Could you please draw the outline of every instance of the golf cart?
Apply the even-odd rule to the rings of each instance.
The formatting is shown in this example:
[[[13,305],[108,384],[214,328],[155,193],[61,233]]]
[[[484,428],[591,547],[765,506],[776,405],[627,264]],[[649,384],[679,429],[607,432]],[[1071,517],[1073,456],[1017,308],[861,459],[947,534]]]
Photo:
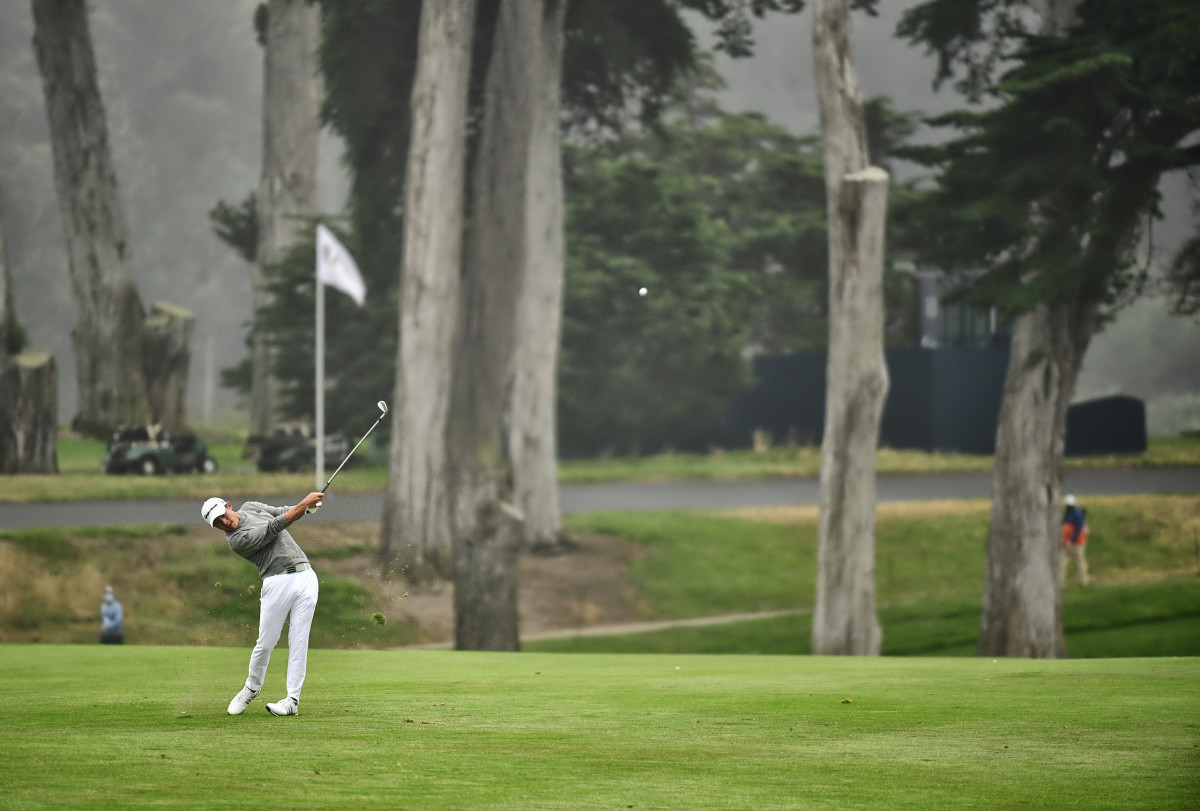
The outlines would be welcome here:
[[[192,434],[185,434],[172,437],[158,426],[140,426],[136,427],[123,427],[116,430],[110,440],[102,465],[104,472],[111,474],[138,473],[145,475],[156,475],[171,472],[189,472],[212,473],[218,470],[217,462],[208,454],[207,442]]]
[[[263,472],[275,472],[279,471],[298,472],[315,469],[316,449],[315,440],[310,437],[306,428],[298,426],[284,427],[278,429],[259,445],[256,455],[257,468]],[[326,435],[325,440],[325,456],[326,464],[336,466],[345,460],[350,451],[349,440],[339,435]]]

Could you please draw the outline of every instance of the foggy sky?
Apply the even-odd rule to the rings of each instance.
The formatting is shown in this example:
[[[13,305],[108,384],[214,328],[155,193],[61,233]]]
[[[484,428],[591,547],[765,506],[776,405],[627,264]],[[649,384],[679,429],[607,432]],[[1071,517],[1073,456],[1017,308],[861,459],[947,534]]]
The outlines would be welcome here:
[[[235,203],[257,187],[261,162],[262,54],[253,34],[252,15],[258,0],[105,0],[88,4],[121,201],[131,233],[133,274],[146,307],[162,299],[196,312],[188,411],[194,423],[203,419],[207,367],[232,366],[243,356],[245,329],[250,316],[250,268],[212,234],[206,214],[219,198]],[[32,47],[32,17],[28,2],[0,2],[0,195],[17,311],[33,345],[52,351],[59,363],[60,421],[69,421],[75,411],[75,367],[69,334],[75,319],[56,199],[41,84]],[[1149,301],[1130,309],[1093,342],[1079,386],[1080,397],[1122,392],[1144,397],[1190,392],[1200,405],[1200,328],[1195,320],[1169,319],[1161,302]],[[744,60],[716,59],[728,85],[721,102],[731,111],[758,110],[796,133],[814,133],[819,125],[811,68],[811,9],[799,15],[776,15],[756,28],[756,57]],[[932,90],[933,60],[892,37],[900,11],[912,2],[884,2],[880,18],[854,16],[854,57],[864,96],[890,95],[898,109],[937,113],[960,105],[951,89]],[[1168,218],[1155,229],[1161,260],[1196,226],[1184,177],[1164,181]],[[323,213],[340,212],[348,186],[337,140],[326,134],[321,145],[318,204]],[[216,387],[216,419],[228,418],[235,396]],[[703,21],[693,20],[702,44],[713,41]]]

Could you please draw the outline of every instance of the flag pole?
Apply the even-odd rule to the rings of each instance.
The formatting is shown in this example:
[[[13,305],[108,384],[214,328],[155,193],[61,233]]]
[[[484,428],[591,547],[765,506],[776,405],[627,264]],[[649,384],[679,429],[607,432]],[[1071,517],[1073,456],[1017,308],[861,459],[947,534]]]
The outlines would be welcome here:
[[[324,476],[325,456],[324,435],[325,431],[324,398],[324,376],[325,320],[325,283],[318,278],[316,282],[316,331],[315,354],[315,446],[316,480],[314,490],[320,490]]]

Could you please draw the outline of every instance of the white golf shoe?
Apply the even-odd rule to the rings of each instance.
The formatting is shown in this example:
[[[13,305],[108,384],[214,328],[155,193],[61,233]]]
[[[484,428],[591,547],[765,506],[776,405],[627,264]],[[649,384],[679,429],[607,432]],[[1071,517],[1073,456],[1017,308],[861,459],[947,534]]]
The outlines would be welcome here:
[[[298,715],[298,701],[290,697],[287,697],[277,702],[267,704],[266,708],[268,712],[275,716]]]
[[[227,711],[229,715],[239,715],[243,713],[251,702],[257,697],[258,693],[251,691],[248,687],[244,687],[234,696],[229,705]]]

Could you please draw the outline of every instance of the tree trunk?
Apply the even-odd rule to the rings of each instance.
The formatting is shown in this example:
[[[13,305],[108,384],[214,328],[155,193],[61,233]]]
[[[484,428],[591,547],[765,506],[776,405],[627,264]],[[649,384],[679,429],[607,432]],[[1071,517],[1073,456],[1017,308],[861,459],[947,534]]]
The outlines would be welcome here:
[[[484,90],[484,112],[472,178],[472,223],[466,247],[461,332],[449,435],[453,474],[453,520],[455,544],[456,646],[460,649],[517,650],[519,643],[516,577],[523,521],[515,497],[509,426],[513,389],[517,310],[526,258],[528,166],[532,121],[533,61],[527,56],[536,50],[543,5],[525,0],[501,0]]]
[[[9,346],[10,335],[17,327],[13,300],[11,278],[7,260],[5,241],[3,215],[0,211],[0,369],[5,369],[10,352]]]
[[[268,0],[265,32],[263,118],[263,168],[257,195],[258,241],[253,285],[254,305],[256,312],[270,303],[270,294],[266,286],[265,267],[280,260],[316,211],[316,177],[320,92],[316,60],[319,45],[320,7],[305,0]],[[279,402],[279,383],[272,372],[272,348],[264,335],[253,333],[251,340],[252,376],[250,434],[265,436],[275,427]]]
[[[993,485],[993,511],[988,543],[979,652],[980,656],[1016,656],[1038,658],[1065,657],[1058,572],[1058,510],[1061,503],[1060,475],[1065,443],[1066,415],[1085,351],[1096,324],[1098,305],[1042,305],[1016,319],[997,433]]]
[[[1042,304],[1014,321],[1011,353],[997,429],[993,482],[993,511],[989,531],[978,655],[1059,658],[1067,655],[1062,625],[1058,551],[1058,521],[1066,416],[1084,354],[1097,323],[1099,302]],[[1074,21],[1078,0],[1034,0],[1032,4],[1042,17],[1042,34],[1062,35]],[[1101,237],[1107,246],[1113,236]]]
[[[566,0],[547,0],[529,59],[531,63],[531,135],[526,195],[527,229],[524,279],[518,306],[514,380],[509,440],[514,470],[515,501],[524,515],[523,540],[528,547],[545,552],[561,548],[562,518],[557,476],[556,399],[565,265],[560,110]]]
[[[190,362],[191,340],[196,319],[190,311],[158,301],[146,320],[143,341],[143,350],[149,394],[151,421],[161,425],[172,434],[182,434],[187,428],[187,385]]]
[[[57,192],[64,230],[77,317],[73,335],[76,358],[79,405],[72,425],[86,433],[106,437],[115,425],[143,423],[148,416],[147,391],[142,369],[141,334],[144,311],[128,270],[129,241],[111,158],[105,115],[99,91],[84,0],[32,0],[35,28],[34,43],[43,83],[52,148]]]
[[[11,355],[8,346],[9,331],[16,328],[11,279],[7,262],[3,222],[0,217],[0,474],[57,473],[56,447],[57,431],[57,374],[53,358],[47,353],[33,352]]]
[[[426,3],[421,16],[417,68],[412,97],[413,124],[408,157],[397,378],[393,412],[393,435],[381,535],[381,555],[384,563],[418,581],[428,576],[430,567],[448,579],[454,572],[446,448],[446,423],[452,389],[455,340],[459,314],[468,90],[476,0]]]
[[[10,358],[0,367],[0,474],[54,474],[58,472],[56,451],[57,441],[57,372],[53,357],[47,352],[29,351]]]
[[[880,421],[889,382],[883,355],[883,290],[882,277],[888,176],[880,169],[867,167],[868,155],[860,96],[850,54],[848,0],[817,0],[814,9],[814,54],[824,147],[830,265],[830,329],[824,433],[822,447],[817,591],[813,619],[812,647],[815,654],[879,655],[882,637],[874,601],[875,467]]]

